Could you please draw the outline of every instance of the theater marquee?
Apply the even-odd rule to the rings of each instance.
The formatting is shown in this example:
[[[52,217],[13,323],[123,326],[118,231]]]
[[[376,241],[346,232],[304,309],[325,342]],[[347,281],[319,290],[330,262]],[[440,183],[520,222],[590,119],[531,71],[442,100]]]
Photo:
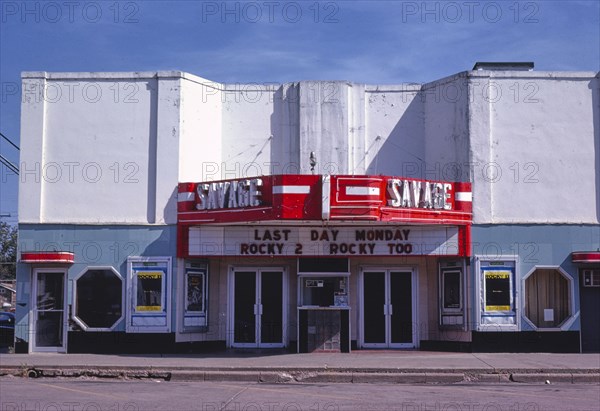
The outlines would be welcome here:
[[[459,255],[458,229],[454,227],[431,227],[403,226],[380,228],[368,226],[324,228],[320,227],[253,227],[239,226],[225,227],[204,226],[191,228],[189,234],[189,256],[361,256],[399,256],[422,255],[443,255],[454,256]]]
[[[366,256],[433,255],[464,256],[469,254],[470,230],[472,215],[471,183],[421,180],[390,176],[302,175],[275,175],[240,179],[193,183],[180,183],[178,189],[178,257],[221,255],[244,256]]]

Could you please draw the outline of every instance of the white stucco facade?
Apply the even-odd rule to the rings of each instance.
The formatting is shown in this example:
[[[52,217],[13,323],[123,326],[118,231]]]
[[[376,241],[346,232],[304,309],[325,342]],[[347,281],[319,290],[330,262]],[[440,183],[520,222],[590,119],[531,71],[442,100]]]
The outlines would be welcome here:
[[[160,267],[147,278],[163,278],[165,321],[145,317],[133,325],[129,311],[108,331],[125,333],[147,325],[159,333],[174,334],[174,342],[230,341],[234,268],[271,264],[268,259],[245,260],[237,257],[198,259],[178,256],[182,235],[178,228],[178,184],[278,175],[308,175],[395,176],[399,178],[472,184],[472,218],[466,238],[471,252],[455,259],[422,256],[350,259],[351,340],[364,345],[362,296],[365,276],[381,265],[388,285],[395,269],[412,275],[414,348],[423,340],[451,340],[475,344],[478,331],[537,331],[544,328],[527,319],[529,278],[535,274],[551,276],[556,266],[558,282],[568,288],[567,303],[560,303],[566,320],[551,330],[580,335],[580,267],[571,262],[571,253],[600,248],[600,74],[592,72],[553,72],[480,70],[466,71],[424,84],[368,85],[342,81],[304,81],[282,84],[223,84],[178,71],[111,73],[23,73],[19,203],[20,251],[73,251],[74,267],[64,267],[66,304],[73,305],[75,282],[90,267],[108,267],[122,276],[126,304],[131,312],[135,274],[147,263]],[[23,329],[16,334],[25,342],[34,340],[36,278],[45,275],[39,264],[19,263],[18,321]],[[511,276],[511,318],[500,324],[487,323],[486,308],[484,284],[495,263]],[[441,316],[442,270],[461,272],[461,321],[449,337]],[[184,303],[187,293],[187,274],[196,268],[208,271],[192,274],[205,281],[208,293],[202,326],[185,333]],[[297,326],[294,308],[300,282],[296,258],[271,260],[286,273],[284,306],[292,328]],[[66,327],[64,332],[84,334]]]
[[[473,98],[469,120],[472,160],[482,172],[474,173],[474,222],[483,224],[492,223],[559,223],[598,224],[600,206],[598,190],[599,165],[598,160],[598,109],[599,77],[593,73],[517,72],[496,72],[492,73],[474,72],[471,77]],[[490,164],[489,169],[482,168],[486,164]]]
[[[424,85],[371,86],[344,82],[300,82],[281,85],[219,84],[182,72],[122,73],[24,73],[23,132],[22,174],[20,190],[20,221],[24,223],[75,223],[174,224],[174,185],[179,181],[200,181],[295,172],[310,173],[309,153],[316,152],[318,172],[337,174],[400,174],[410,177],[474,181],[474,222],[480,224],[511,223],[598,224],[598,76],[594,73],[512,72],[469,71]]]

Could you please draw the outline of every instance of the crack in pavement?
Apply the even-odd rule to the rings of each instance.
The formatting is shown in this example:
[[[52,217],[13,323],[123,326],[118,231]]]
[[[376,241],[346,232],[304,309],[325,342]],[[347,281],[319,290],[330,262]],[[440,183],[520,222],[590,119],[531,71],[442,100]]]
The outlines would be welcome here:
[[[496,368],[481,358],[477,356],[478,355],[472,353],[471,355],[475,358],[482,362],[491,368],[491,369],[496,370]]]

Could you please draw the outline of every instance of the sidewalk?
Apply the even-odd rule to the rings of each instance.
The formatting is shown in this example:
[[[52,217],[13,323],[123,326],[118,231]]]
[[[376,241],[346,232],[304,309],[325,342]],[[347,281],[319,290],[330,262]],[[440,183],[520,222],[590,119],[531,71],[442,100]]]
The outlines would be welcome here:
[[[457,353],[414,351],[355,351],[349,354],[329,353],[294,354],[260,350],[229,351],[201,354],[106,355],[86,354],[0,354],[0,375],[45,377],[155,378],[173,381],[243,381],[266,382],[348,382],[431,383],[481,382],[566,383],[600,383],[600,354],[496,353]]]

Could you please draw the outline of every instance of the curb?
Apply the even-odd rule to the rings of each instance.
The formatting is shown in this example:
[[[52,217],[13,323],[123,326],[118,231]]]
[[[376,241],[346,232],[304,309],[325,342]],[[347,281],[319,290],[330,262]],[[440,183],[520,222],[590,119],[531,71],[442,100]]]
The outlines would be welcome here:
[[[521,373],[512,373],[510,377],[512,382],[523,383],[542,384],[565,383],[573,384],[586,383],[600,383],[600,374],[592,373],[587,374],[571,373],[564,373],[560,374],[554,373],[531,373],[527,374]]]
[[[562,372],[538,372],[541,370],[523,370],[503,371],[447,370],[404,370],[368,369],[360,370],[328,369],[281,369],[275,370],[253,369],[179,369],[130,367],[126,368],[112,367],[95,367],[91,368],[50,366],[38,367],[24,366],[0,367],[0,376],[8,376],[28,378],[70,378],[83,377],[103,379],[157,379],[166,381],[187,382],[246,382],[280,384],[285,383],[364,383],[387,384],[454,384],[458,383],[503,384],[509,383],[542,384],[600,384],[600,374],[591,370],[580,370],[576,373],[569,369]]]

